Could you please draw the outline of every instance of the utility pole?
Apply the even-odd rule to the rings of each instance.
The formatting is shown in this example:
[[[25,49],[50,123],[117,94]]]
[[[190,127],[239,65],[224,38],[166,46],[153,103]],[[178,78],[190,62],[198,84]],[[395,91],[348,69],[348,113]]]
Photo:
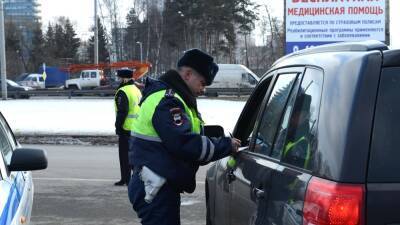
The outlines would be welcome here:
[[[6,72],[6,64],[5,45],[5,40],[4,21],[4,13],[3,0],[0,0],[0,64],[1,72],[0,70],[1,76],[1,82],[2,98],[3,100],[7,100],[7,91]]]
[[[95,26],[94,31],[94,64],[98,64],[99,63],[98,60],[98,27],[97,10],[97,0],[94,0],[94,22]]]
[[[140,48],[140,61],[143,62],[143,57],[142,46],[142,42],[138,41],[135,43],[139,44]]]

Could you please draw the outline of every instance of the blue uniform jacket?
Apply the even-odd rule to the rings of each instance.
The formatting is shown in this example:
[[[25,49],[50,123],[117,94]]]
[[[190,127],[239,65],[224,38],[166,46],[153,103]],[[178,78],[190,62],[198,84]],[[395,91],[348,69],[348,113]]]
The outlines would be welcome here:
[[[190,121],[185,112],[182,102],[174,96],[165,96],[156,108],[152,120],[153,126],[158,134],[162,142],[150,141],[135,137],[131,137],[131,146],[129,152],[129,161],[132,166],[140,167],[145,166],[167,179],[167,184],[172,185],[177,191],[191,193],[195,190],[196,183],[195,176],[199,166],[220,159],[229,155],[232,151],[231,142],[230,138],[225,137],[217,138],[209,138],[202,135],[191,132],[191,126]],[[156,80],[148,80],[143,91],[142,103],[151,94],[161,90],[169,89],[166,83]],[[176,124],[170,110],[175,109],[180,107],[183,118],[183,123]]]

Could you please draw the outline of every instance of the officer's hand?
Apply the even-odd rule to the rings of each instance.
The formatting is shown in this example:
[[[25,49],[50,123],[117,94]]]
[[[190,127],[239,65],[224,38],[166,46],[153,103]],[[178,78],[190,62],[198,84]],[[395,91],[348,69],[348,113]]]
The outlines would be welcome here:
[[[241,141],[239,139],[235,138],[231,138],[231,142],[232,150],[234,153],[238,152],[238,150],[241,145]]]

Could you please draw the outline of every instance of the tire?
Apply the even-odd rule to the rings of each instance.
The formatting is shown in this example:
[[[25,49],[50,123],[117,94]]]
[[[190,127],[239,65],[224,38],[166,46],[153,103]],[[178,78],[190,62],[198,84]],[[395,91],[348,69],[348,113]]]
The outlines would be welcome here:
[[[78,90],[78,87],[75,85],[68,85],[70,86],[66,87],[66,89],[71,90]]]

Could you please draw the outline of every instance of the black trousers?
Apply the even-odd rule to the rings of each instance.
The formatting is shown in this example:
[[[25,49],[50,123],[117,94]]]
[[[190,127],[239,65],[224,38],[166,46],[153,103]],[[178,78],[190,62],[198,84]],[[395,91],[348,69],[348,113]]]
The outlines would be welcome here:
[[[119,135],[119,160],[120,164],[121,180],[128,184],[131,177],[131,169],[129,163],[128,157],[129,143],[129,136],[123,135]]]

